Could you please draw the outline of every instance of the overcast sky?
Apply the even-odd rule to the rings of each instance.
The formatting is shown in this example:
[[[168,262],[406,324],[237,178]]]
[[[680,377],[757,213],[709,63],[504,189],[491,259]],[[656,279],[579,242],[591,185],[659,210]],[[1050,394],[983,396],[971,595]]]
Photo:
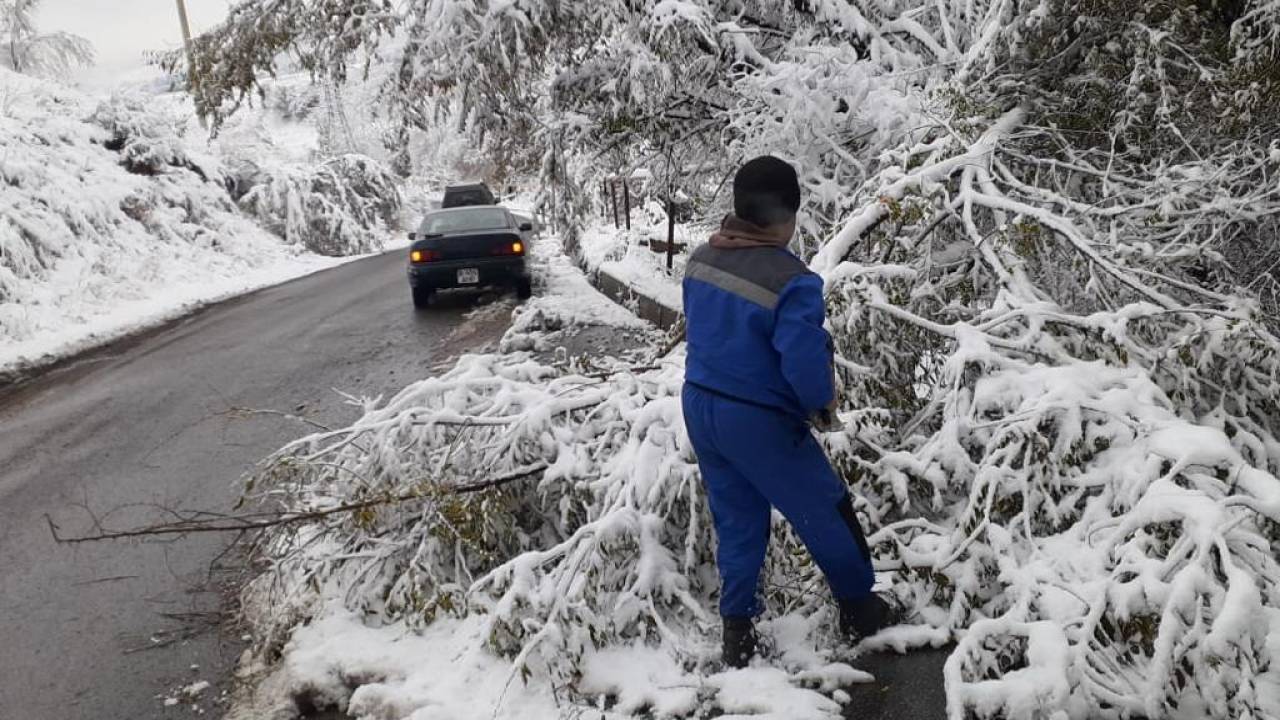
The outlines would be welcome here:
[[[123,73],[143,65],[142,51],[174,49],[181,46],[181,33],[177,10],[176,0],[43,0],[38,17],[38,28],[43,31],[61,30],[81,35],[93,43],[97,56],[97,66],[77,74],[76,79],[96,84],[108,83]],[[185,0],[193,36],[214,25],[225,17],[230,0]]]

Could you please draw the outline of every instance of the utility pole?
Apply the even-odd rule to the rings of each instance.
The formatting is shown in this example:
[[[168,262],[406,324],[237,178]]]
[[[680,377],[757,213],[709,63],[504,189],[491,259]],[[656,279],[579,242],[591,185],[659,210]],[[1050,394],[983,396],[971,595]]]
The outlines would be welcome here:
[[[184,44],[188,62],[188,71],[190,74],[191,60],[191,36],[189,22],[184,0],[176,0],[178,12]]]
[[[197,83],[192,56],[191,35],[188,17],[184,0],[176,0],[183,39],[187,65],[188,83],[193,89]],[[197,116],[203,129],[207,129],[207,122],[197,100],[196,105]]]

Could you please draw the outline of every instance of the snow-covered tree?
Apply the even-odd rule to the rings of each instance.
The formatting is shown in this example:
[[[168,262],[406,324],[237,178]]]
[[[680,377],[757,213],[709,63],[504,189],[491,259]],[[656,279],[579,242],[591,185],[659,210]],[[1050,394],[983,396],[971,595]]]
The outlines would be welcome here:
[[[35,24],[35,15],[41,0],[0,0],[0,63],[17,72],[48,77],[61,77],[76,66],[92,64],[94,57],[92,45],[85,38],[66,32],[39,33]]]
[[[800,248],[827,283],[831,327],[839,348],[845,433],[826,438],[832,456],[859,496],[878,563],[926,625],[959,643],[947,668],[951,717],[1273,717],[1270,629],[1280,614],[1280,568],[1270,547],[1280,526],[1280,135],[1277,3],[1100,3],[1087,0],[896,0],[892,2],[705,0],[486,3],[478,0],[415,0],[396,21],[405,35],[387,105],[412,125],[432,122],[411,112],[416,97],[429,92],[454,104],[486,138],[513,128],[536,149],[543,171],[561,183],[568,174],[578,204],[617,163],[679,142],[692,149],[690,161],[722,169],[763,151],[795,162],[806,190]],[[490,646],[570,687],[588,648],[643,639],[693,663],[686,637],[703,631],[712,612],[708,521],[678,413],[679,365],[609,376],[517,359],[476,359],[446,377],[414,385],[352,426],[290,447],[258,479],[293,506],[318,507],[368,498],[409,496],[407,509],[363,513],[272,540],[279,568],[340,591],[351,605],[381,616],[427,622],[442,612],[485,611],[491,619]],[[771,610],[822,617],[821,603],[804,591],[815,570],[795,558],[790,536],[771,556]],[[272,2],[245,4],[267,18]],[[308,554],[318,543],[341,552]]]
[[[250,187],[238,200],[240,207],[281,238],[323,255],[340,256],[372,251],[380,248],[388,230],[397,225],[401,199],[394,177],[379,163],[366,156],[352,153],[337,156],[315,165],[274,167],[245,164],[238,169],[240,183]]]
[[[349,78],[351,54],[362,47],[369,48],[387,37],[397,21],[390,0],[249,0],[231,6],[226,21],[192,40],[192,62],[188,65],[184,51],[170,53],[162,64],[171,72],[185,71],[199,113],[212,119],[215,129],[227,115],[235,111],[252,91],[264,92],[258,78],[274,74],[277,63],[286,52],[315,76],[342,82]]]

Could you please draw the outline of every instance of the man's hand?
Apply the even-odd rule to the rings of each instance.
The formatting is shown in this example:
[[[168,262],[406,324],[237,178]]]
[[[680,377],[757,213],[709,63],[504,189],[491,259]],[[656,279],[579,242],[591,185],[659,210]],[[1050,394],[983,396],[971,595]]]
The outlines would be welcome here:
[[[836,432],[844,429],[836,412],[839,405],[839,389],[838,380],[836,376],[834,356],[835,349],[833,340],[828,335],[827,348],[830,357],[828,365],[831,377],[832,397],[830,401],[826,406],[815,413],[810,419],[810,423],[817,431],[825,433]]]
[[[815,413],[810,419],[810,423],[815,430],[826,433],[841,431],[844,427],[835,411],[835,405],[834,401],[831,405],[822,409]]]

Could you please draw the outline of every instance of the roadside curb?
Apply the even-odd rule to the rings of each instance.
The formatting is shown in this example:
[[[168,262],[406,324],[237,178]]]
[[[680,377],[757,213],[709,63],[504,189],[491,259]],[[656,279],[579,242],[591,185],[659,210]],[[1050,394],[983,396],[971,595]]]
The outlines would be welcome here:
[[[570,258],[583,272],[591,284],[604,295],[642,319],[667,332],[683,322],[683,314],[679,309],[673,308],[638,290],[627,282],[602,269],[590,267],[583,257],[576,239],[566,238],[564,244],[565,249]]]

